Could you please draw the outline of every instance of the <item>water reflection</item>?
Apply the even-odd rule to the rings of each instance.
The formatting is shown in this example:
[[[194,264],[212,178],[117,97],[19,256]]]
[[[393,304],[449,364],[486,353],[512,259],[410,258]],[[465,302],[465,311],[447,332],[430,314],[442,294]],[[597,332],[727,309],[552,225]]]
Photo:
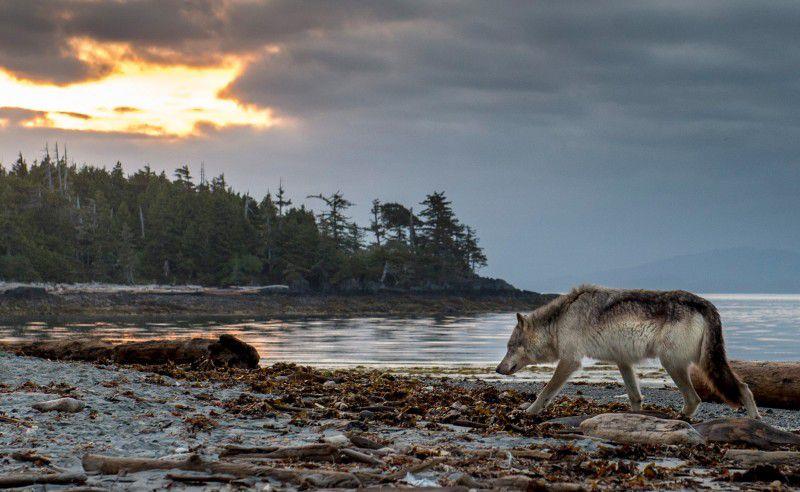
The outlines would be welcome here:
[[[95,322],[55,323],[31,322],[19,325],[0,325],[0,340],[49,339],[73,335],[84,335],[116,341],[127,341],[230,333],[254,345],[266,362],[285,361],[328,366],[352,365],[399,366],[492,366],[504,355],[507,338],[515,322],[513,312],[464,317],[421,318],[291,319],[243,319],[235,321],[198,320],[177,320],[173,322]],[[800,296],[730,296],[710,295],[722,315],[730,358],[745,359],[800,360]]]

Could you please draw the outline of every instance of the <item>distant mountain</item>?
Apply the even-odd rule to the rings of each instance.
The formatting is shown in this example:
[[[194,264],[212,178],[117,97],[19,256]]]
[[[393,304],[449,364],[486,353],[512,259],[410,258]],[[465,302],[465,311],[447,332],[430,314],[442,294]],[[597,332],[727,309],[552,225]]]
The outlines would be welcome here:
[[[800,293],[800,253],[785,250],[746,248],[732,248],[704,252],[696,254],[677,256],[632,267],[595,272],[584,275],[574,275],[551,279],[542,284],[545,291],[565,291],[579,283],[592,283],[614,287],[660,289],[680,289],[708,293]]]

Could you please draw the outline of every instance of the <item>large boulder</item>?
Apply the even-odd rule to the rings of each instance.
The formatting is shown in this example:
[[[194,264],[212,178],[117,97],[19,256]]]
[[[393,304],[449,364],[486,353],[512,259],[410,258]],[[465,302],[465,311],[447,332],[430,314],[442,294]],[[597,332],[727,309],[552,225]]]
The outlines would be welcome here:
[[[584,420],[580,425],[581,431],[588,435],[601,438],[620,443],[635,444],[664,445],[689,445],[702,444],[705,440],[691,425],[684,421],[658,418],[646,415],[627,413],[623,414],[613,413],[606,413]]]

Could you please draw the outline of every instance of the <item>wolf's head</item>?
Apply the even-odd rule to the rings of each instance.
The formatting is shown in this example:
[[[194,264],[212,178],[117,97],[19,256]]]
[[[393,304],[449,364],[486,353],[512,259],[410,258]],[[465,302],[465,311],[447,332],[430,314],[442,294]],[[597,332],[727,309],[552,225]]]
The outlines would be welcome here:
[[[548,362],[550,357],[548,355],[549,338],[542,327],[536,326],[535,321],[517,313],[517,324],[513,330],[507,345],[507,353],[495,370],[499,374],[510,375],[535,362]]]

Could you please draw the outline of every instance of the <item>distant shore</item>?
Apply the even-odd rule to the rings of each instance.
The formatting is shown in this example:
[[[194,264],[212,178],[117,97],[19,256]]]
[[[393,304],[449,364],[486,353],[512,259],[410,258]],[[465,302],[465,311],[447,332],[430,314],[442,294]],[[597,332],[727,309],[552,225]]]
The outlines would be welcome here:
[[[383,292],[372,294],[315,294],[224,292],[153,293],[149,292],[66,292],[52,293],[38,290],[12,295],[0,295],[0,319],[88,318],[114,319],[119,318],[175,316],[188,317],[313,317],[412,316],[459,315],[517,310],[529,311],[549,301],[554,295],[517,290],[500,292],[441,292],[417,293]]]

